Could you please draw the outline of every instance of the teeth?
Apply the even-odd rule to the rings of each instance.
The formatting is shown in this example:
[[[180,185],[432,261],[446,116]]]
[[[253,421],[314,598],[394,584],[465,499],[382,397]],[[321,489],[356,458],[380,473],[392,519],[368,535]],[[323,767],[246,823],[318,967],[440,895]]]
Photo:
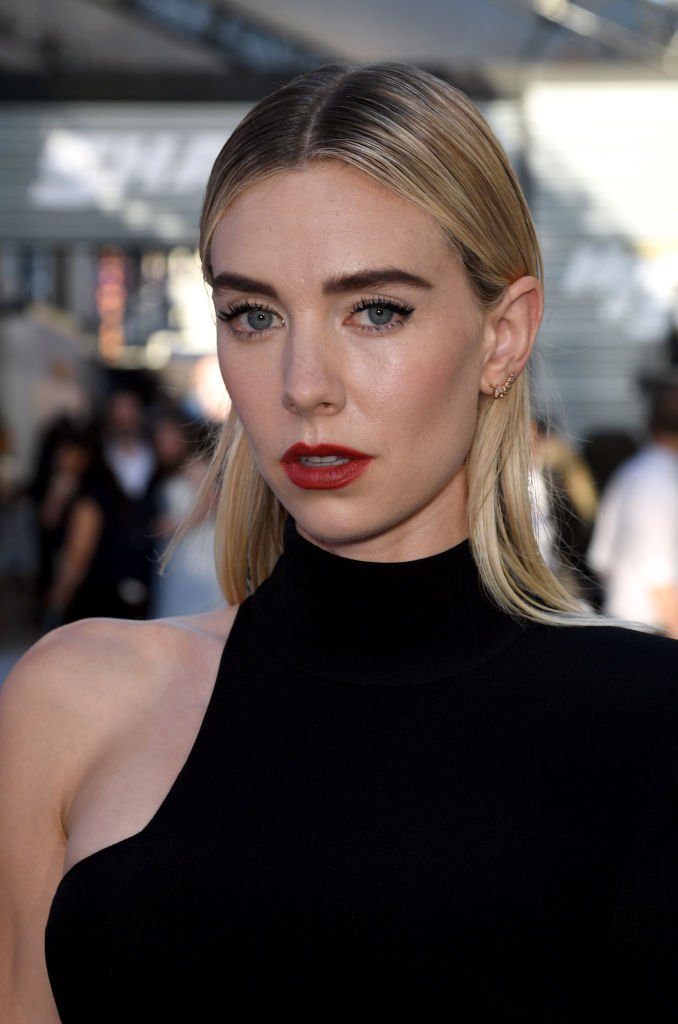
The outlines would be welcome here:
[[[334,455],[330,455],[328,456],[305,456],[300,458],[301,464],[310,466],[333,465],[341,465],[346,463],[350,460],[347,458]]]

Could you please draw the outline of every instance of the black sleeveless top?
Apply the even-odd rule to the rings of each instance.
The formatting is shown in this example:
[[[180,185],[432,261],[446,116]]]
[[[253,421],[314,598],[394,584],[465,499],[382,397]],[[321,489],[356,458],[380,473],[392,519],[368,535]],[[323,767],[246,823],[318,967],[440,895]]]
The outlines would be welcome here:
[[[678,644],[613,627],[551,627],[519,624],[495,609],[482,594],[467,543],[422,561],[393,564],[362,563],[331,555],[300,539],[291,525],[286,532],[286,550],[270,579],[240,609],[222,657],[214,691],[191,753],[159,810],[140,833],[84,859],[67,872],[54,897],[46,932],[47,964],[62,1024],[159,1024],[268,1019],[291,1013],[296,1021],[400,1019],[517,1022],[646,1022],[678,1020],[678,831],[676,823],[678,708]]]

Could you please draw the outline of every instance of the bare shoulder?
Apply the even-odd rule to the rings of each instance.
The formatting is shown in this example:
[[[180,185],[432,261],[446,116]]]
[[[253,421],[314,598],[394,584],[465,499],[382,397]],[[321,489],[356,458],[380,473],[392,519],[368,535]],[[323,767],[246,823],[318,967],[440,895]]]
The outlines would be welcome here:
[[[124,705],[124,682],[143,672],[144,663],[151,665],[151,656],[145,653],[140,631],[128,628],[135,624],[102,620],[88,620],[63,627],[48,634],[35,644],[16,664],[0,690],[0,732],[41,742],[41,749],[47,750],[51,758],[58,757],[59,749],[74,752],[72,741],[84,724],[107,720],[117,704]]]
[[[212,662],[226,641],[237,609],[227,608],[203,614],[168,620],[133,621],[113,619],[89,619],[76,622],[52,631],[36,643],[17,663],[0,691],[3,702],[10,705],[30,703],[37,714],[42,707],[52,715],[87,713],[96,707],[100,715],[114,713],[119,704],[122,712],[128,700],[145,702],[190,664],[195,669]]]
[[[16,665],[0,689],[0,820],[11,826],[0,831],[0,1020],[11,1024],[32,1020],[58,1023],[44,964],[43,936],[49,906],[73,841],[72,825],[82,854],[106,844],[148,819],[182,762],[212,689],[222,651],[237,610],[227,609],[206,615],[168,621],[134,622],[115,620],[87,620],[56,630],[37,643]],[[121,800],[110,789],[119,777],[130,796],[130,806],[120,815]],[[165,752],[158,740],[159,734],[177,737]],[[124,769],[129,763],[133,784],[127,785]],[[172,729],[160,728],[171,721]]]
[[[17,663],[0,690],[0,743],[4,735],[43,753],[30,761],[30,773],[40,774],[41,765],[47,779],[61,781],[61,800],[68,803],[68,788],[77,787],[80,775],[101,749],[164,700],[170,700],[175,688],[198,690],[211,687],[221,654],[236,612],[231,608],[183,619],[140,622],[108,619],[83,620],[53,631],[38,642]]]

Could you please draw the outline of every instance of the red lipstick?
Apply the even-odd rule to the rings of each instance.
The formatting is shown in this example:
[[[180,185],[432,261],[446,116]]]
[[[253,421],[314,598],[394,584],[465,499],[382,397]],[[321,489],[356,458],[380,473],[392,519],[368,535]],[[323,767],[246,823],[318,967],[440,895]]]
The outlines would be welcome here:
[[[364,471],[372,460],[372,457],[362,452],[336,445],[326,444],[311,446],[297,442],[282,455],[281,463],[290,480],[297,486],[306,489],[337,489],[348,485]]]

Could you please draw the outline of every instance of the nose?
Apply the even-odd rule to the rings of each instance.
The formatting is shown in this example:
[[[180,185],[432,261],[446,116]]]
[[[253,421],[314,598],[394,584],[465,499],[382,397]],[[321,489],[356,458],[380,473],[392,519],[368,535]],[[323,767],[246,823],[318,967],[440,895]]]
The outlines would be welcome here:
[[[304,416],[337,414],[344,406],[346,401],[345,383],[340,363],[340,357],[335,339],[330,338],[324,330],[309,326],[303,329],[289,330],[286,342],[283,366],[283,383],[282,404],[288,411]]]

